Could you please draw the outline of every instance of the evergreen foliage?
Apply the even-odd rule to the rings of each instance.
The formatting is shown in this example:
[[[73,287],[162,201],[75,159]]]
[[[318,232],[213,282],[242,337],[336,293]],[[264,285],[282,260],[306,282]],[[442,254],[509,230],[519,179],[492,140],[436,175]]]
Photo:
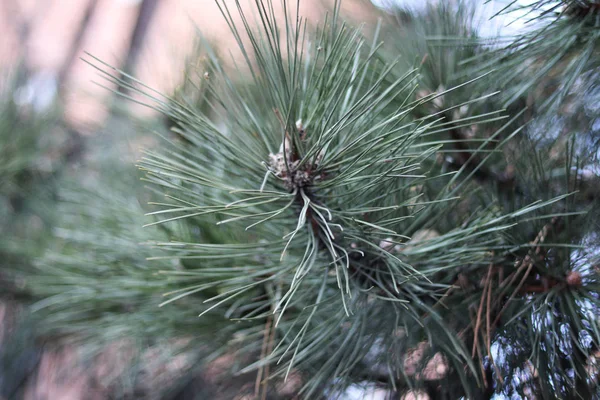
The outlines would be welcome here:
[[[149,189],[140,192],[129,169],[105,172],[90,187],[62,185],[61,223],[54,231],[56,243],[36,264],[27,279],[30,292],[40,300],[33,305],[48,332],[102,345],[129,337],[169,350],[177,338],[188,338],[183,350],[199,365],[234,348],[241,359],[257,359],[235,372],[258,371],[259,388],[266,397],[272,381],[302,373],[301,398],[334,398],[353,384],[373,382],[400,395],[423,390],[432,398],[490,398],[496,393],[544,398],[591,398],[598,393],[599,310],[597,148],[592,126],[599,116],[574,90],[579,85],[598,98],[592,77],[597,71],[598,4],[592,1],[539,1],[530,7],[546,10],[535,21],[541,27],[498,47],[478,38],[473,9],[465,4],[430,6],[421,12],[395,8],[371,38],[341,20],[338,4],[317,28],[307,24],[288,2],[282,2],[286,18],[279,19],[270,0],[255,0],[252,14],[217,0],[239,48],[238,64],[229,68],[205,42],[207,61],[199,66],[191,101],[185,89],[171,99],[93,58],[99,72],[168,117],[174,134],[161,133],[161,142],[138,161]],[[554,81],[551,92],[533,90]],[[559,125],[562,131],[554,135],[547,128]]]
[[[14,81],[6,78],[0,96],[0,173],[2,177],[0,184],[0,202],[2,206],[2,216],[7,218],[14,212],[18,213],[29,206],[29,197],[36,197],[33,191],[40,189],[45,185],[39,184],[49,178],[60,168],[62,161],[61,147],[66,136],[56,132],[51,138],[44,134],[52,129],[48,128],[57,122],[57,112],[53,110],[39,112],[26,105],[20,105],[15,102],[15,92],[19,89]],[[60,131],[58,126],[55,131]]]
[[[562,105],[567,96],[575,97],[573,92],[580,88],[597,89],[598,71],[599,65],[598,51],[600,32],[599,4],[597,0],[536,0],[525,6],[515,1],[510,1],[498,14],[504,14],[509,18],[515,14],[524,19],[531,28],[525,33],[512,38],[506,38],[500,41],[498,51],[486,61],[476,60],[476,70],[487,70],[501,64],[497,77],[499,88],[503,90],[504,102],[508,105],[527,95],[531,97],[530,105],[542,111],[551,106],[555,113],[557,107]]]
[[[4,239],[0,241],[0,254],[2,258],[0,265],[0,277],[4,278],[4,270],[15,270],[40,254],[47,231],[54,217],[55,193],[55,178],[59,175],[73,151],[70,134],[59,122],[60,110],[54,105],[45,110],[36,110],[33,106],[19,99],[21,92],[26,91],[12,74],[8,74],[4,77],[0,90],[0,226]]]

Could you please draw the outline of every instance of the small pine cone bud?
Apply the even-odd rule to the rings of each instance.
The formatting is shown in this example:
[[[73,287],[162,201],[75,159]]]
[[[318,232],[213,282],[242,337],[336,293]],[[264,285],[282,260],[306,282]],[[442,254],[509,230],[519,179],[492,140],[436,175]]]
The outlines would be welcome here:
[[[432,93],[426,90],[420,90],[416,92],[416,100],[419,100],[424,98],[430,95]]]
[[[456,284],[459,287],[464,290],[469,290],[473,288],[473,286],[470,282],[469,279],[465,273],[459,273],[457,277]]]
[[[567,274],[566,279],[567,285],[573,287],[580,287],[582,284],[582,277],[580,272],[574,271],[569,271]]]
[[[443,153],[441,152],[436,154],[436,163],[439,165],[443,165],[444,161],[445,161],[445,157]]]
[[[443,109],[444,105],[444,99],[445,95],[441,93],[446,92],[445,86],[441,85],[437,88],[436,92],[437,96],[432,100],[432,104],[436,107],[435,108],[440,110]]]
[[[379,246],[379,247],[388,252],[390,252],[394,247],[394,243],[392,238],[385,238],[385,239],[380,241]]]
[[[401,400],[429,400],[430,398],[428,394],[422,391],[412,390],[410,390],[404,394],[401,398]]]
[[[514,165],[507,165],[503,173],[504,177],[508,180],[511,180],[515,178],[516,172]]]

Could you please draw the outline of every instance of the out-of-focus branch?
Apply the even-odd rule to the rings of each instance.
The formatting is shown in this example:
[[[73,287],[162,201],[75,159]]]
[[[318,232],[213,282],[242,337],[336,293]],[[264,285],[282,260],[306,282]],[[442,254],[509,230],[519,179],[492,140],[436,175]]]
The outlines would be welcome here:
[[[455,141],[454,146],[459,151],[452,161],[451,166],[458,169],[466,165],[471,172],[478,166],[480,167],[474,172],[474,177],[481,182],[495,183],[499,190],[503,192],[514,192],[518,194],[523,194],[517,183],[514,175],[511,171],[499,172],[493,170],[482,164],[482,160],[478,157],[472,155],[472,151],[465,143],[465,138],[459,128],[454,128],[449,130],[451,138]]]

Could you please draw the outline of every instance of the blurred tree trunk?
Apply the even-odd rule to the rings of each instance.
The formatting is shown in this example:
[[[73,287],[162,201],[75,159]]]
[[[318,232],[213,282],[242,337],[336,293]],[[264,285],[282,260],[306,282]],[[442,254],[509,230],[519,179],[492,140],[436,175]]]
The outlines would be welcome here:
[[[125,61],[121,68],[126,74],[131,74],[134,70],[136,65],[149,29],[154,14],[160,1],[158,0],[142,0],[139,7],[137,19],[132,33],[130,39]],[[122,93],[126,93],[127,89],[120,87],[119,90]]]
[[[44,15],[52,1],[47,1],[43,2],[34,8],[34,11],[28,14],[23,9],[22,4],[17,0],[0,0],[0,6],[4,8],[4,13],[7,21],[1,22],[7,26],[12,25],[18,41],[17,46],[17,65],[19,66],[15,77],[17,86],[23,85],[29,77],[31,71],[29,56],[29,44],[32,28]]]
[[[89,0],[83,17],[69,49],[66,59],[58,73],[57,80],[57,87],[61,98],[64,93],[64,85],[69,76],[74,65],[77,62],[79,50],[84,39],[91,20],[97,8],[98,0]]]

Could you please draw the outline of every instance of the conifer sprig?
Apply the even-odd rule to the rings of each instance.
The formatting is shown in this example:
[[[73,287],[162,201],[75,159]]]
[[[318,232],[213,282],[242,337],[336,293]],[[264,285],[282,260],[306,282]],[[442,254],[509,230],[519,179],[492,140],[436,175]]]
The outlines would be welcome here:
[[[597,56],[600,36],[600,4],[595,0],[539,0],[526,5],[510,3],[498,13],[508,15],[517,12],[518,18],[526,21],[532,28],[512,38],[501,38],[499,48],[493,51],[491,56],[476,56],[463,62],[463,66],[473,62],[473,68],[466,68],[470,73],[494,67],[498,68],[497,78],[503,90],[505,107],[513,104],[525,95],[534,94],[535,101],[531,100],[540,111],[550,108],[556,111],[556,106],[565,105],[565,99],[572,95],[577,85],[586,87],[595,86],[599,65]]]
[[[496,321],[489,320],[485,332],[478,329],[470,310],[483,299],[494,298],[493,311],[504,310],[506,297],[522,296],[523,274],[531,275],[530,264],[514,265],[514,251],[534,239],[521,240],[513,234],[525,225],[538,227],[567,214],[568,194],[533,200],[505,210],[474,185],[472,179],[497,150],[521,131],[512,127],[517,116],[504,122],[483,139],[443,138],[459,127],[501,122],[494,109],[446,118],[456,110],[487,100],[489,94],[439,104],[429,113],[418,115],[423,105],[457,92],[476,79],[415,99],[418,72],[411,68],[397,74],[398,61],[382,62],[377,41],[369,47],[359,32],[339,20],[338,8],[313,32],[287,9],[284,24],[277,18],[271,1],[256,0],[256,21],[250,20],[237,1],[237,15],[223,2],[218,2],[238,44],[244,66],[227,69],[209,49],[211,64],[203,74],[206,93],[211,97],[210,112],[195,109],[192,105],[165,98],[131,77],[117,78],[103,71],[106,77],[144,97],[147,105],[167,114],[179,139],[165,138],[163,148],[147,153],[140,162],[150,184],[165,196],[150,214],[159,219],[148,224],[167,228],[178,221],[199,227],[198,241],[172,234],[151,244],[170,254],[152,258],[158,262],[181,261],[182,270],[162,272],[174,287],[162,304],[166,308],[183,299],[197,306],[200,315],[219,313],[241,324],[240,336],[250,351],[260,352],[270,326],[277,344],[249,369],[278,365],[271,375],[286,377],[296,367],[308,372],[302,394],[309,397],[326,389],[338,391],[357,379],[383,380],[398,390],[423,384],[427,363],[436,357],[452,371],[431,379],[448,385],[447,392],[476,395],[481,386],[488,386],[487,368]],[[441,171],[434,157],[443,144],[458,142],[471,145],[457,170]],[[414,348],[426,348],[416,372],[408,374],[406,365]],[[496,268],[506,269],[511,277],[496,288],[491,286]],[[461,285],[459,277],[471,274],[475,277],[491,275],[487,281]],[[453,217],[448,214],[473,204],[480,207]],[[248,72],[251,82],[241,82],[233,77]]]

